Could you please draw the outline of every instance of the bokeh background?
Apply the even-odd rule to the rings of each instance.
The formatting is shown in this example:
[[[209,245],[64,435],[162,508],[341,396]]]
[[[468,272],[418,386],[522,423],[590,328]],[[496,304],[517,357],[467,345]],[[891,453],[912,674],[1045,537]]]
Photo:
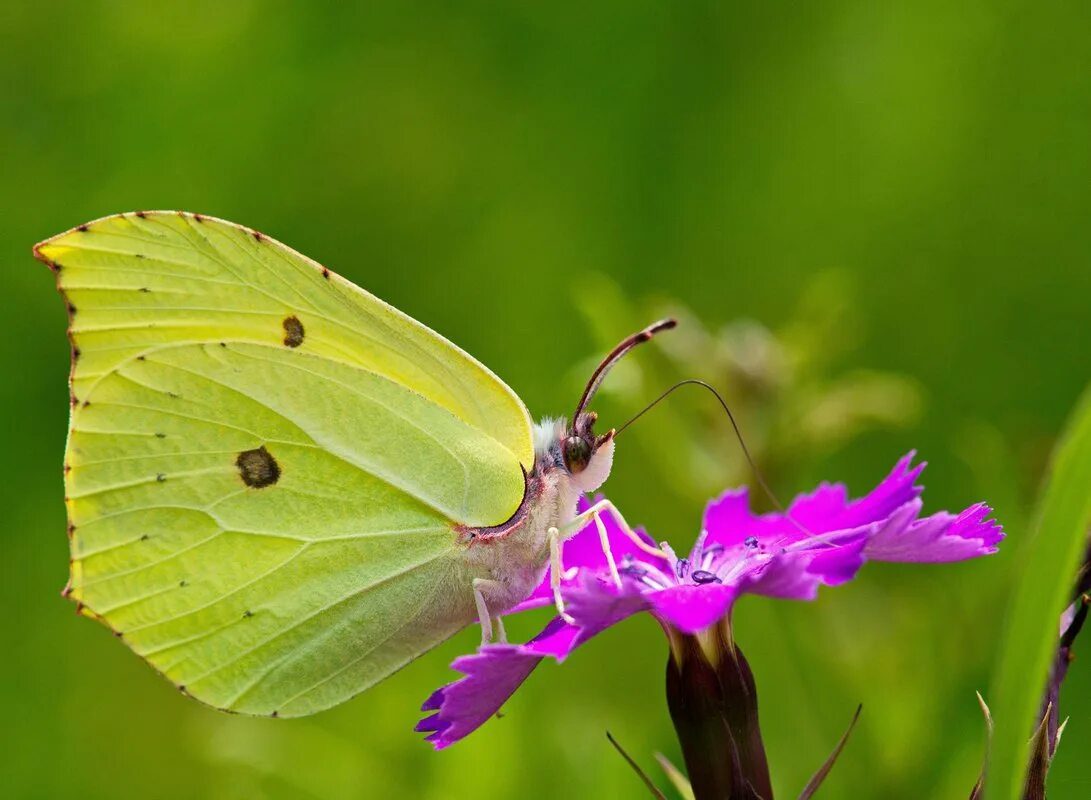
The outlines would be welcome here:
[[[911,447],[928,460],[926,509],[957,508],[988,499],[1010,534],[1001,555],[966,565],[868,565],[858,580],[809,604],[746,599],[736,610],[737,635],[758,676],[764,733],[779,796],[794,796],[833,746],[860,701],[864,715],[822,797],[966,797],[980,767],[985,730],[973,691],[987,689],[1012,576],[1028,535],[1028,516],[1053,440],[1091,371],[1087,309],[1091,293],[1091,7],[1084,3],[971,2],[763,4],[692,2],[303,4],[249,2],[0,4],[0,268],[3,272],[0,401],[4,421],[0,598],[4,614],[0,664],[0,794],[6,797],[299,798],[382,797],[463,798],[641,796],[641,786],[604,739],[608,728],[662,784],[652,753],[679,760],[662,693],[666,643],[651,619],[635,619],[603,635],[562,666],[543,665],[498,718],[463,743],[436,755],[412,731],[420,701],[452,675],[445,665],[477,642],[471,630],[356,700],[305,721],[248,720],[218,714],[186,699],[59,596],[68,569],[60,466],[67,416],[65,314],[48,271],[29,257],[33,242],[105,213],[175,207],[241,221],[300,249],[449,336],[506,378],[536,415],[569,412],[593,359],[616,339],[669,309],[687,324],[619,370],[596,407],[614,425],[676,378],[697,375],[725,389],[770,480],[784,498],[828,478],[865,492]],[[706,497],[749,477],[711,400],[681,392],[623,438],[609,492],[628,517],[679,547],[689,547]],[[1078,660],[1062,697],[1071,720],[1050,782],[1054,799],[1090,796],[1091,669]],[[529,635],[538,619],[512,624],[513,635]]]

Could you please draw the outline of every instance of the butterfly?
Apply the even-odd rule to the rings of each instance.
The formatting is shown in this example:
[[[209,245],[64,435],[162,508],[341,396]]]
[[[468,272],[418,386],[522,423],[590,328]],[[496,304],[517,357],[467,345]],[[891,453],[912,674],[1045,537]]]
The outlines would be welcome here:
[[[34,255],[52,268],[69,312],[71,414],[64,468],[71,556],[70,579],[64,591],[83,614],[99,620],[186,694],[217,708],[254,715],[300,716],[331,707],[375,684],[477,619],[485,641],[504,637],[499,615],[529,596],[550,566],[558,609],[563,541],[592,519],[611,506],[603,501],[577,517],[576,500],[605,482],[613,462],[614,430],[598,435],[587,407],[609,368],[635,346],[675,323],[666,319],[622,341],[596,369],[571,418],[533,422],[520,398],[486,367],[433,331],[331,271],[257,231],[199,214],[152,211],[116,215],[87,223],[34,246]]]

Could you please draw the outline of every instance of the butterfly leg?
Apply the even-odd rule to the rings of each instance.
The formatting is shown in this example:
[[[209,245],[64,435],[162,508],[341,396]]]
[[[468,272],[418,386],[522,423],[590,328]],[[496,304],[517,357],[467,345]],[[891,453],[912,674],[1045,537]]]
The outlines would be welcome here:
[[[608,546],[608,538],[605,526],[600,517],[607,512],[612,514],[621,532],[646,554],[659,558],[668,559],[667,553],[662,549],[654,547],[634,531],[611,501],[605,499],[595,503],[586,511],[578,515],[564,527],[562,538],[569,538],[579,532],[586,523],[593,520],[598,530],[604,553],[611,568],[611,575],[617,580],[617,572],[615,562]]]
[[[547,532],[549,542],[550,558],[550,580],[555,606],[560,616],[569,624],[574,624],[574,619],[566,613],[563,598],[560,591],[563,572],[562,550],[563,544],[560,531],[557,527],[550,527]]]
[[[493,640],[493,619],[489,611],[485,597],[485,593],[491,590],[496,590],[502,588],[496,581],[480,578],[475,578],[472,583],[476,608],[482,632],[482,645],[489,643]],[[497,616],[497,622],[501,641],[506,641],[506,635],[503,628],[503,624]]]

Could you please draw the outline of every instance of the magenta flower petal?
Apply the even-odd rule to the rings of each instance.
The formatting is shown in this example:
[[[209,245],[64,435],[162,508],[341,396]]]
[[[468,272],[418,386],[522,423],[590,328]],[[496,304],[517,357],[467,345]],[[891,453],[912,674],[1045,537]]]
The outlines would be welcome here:
[[[712,585],[681,585],[650,593],[646,597],[651,611],[659,619],[686,633],[696,633],[707,628],[725,616],[740,593],[739,587],[721,584]]]
[[[836,528],[854,527],[885,518],[910,501],[918,498],[924,489],[913,484],[926,466],[925,462],[911,466],[916,451],[911,451],[898,462],[890,473],[873,491],[861,498],[847,504],[843,512],[836,515],[831,521]]]
[[[419,721],[415,729],[419,732],[430,732],[426,738],[438,751],[468,735],[493,716],[529,675],[545,656],[552,656],[561,661],[575,647],[578,630],[556,617],[536,637],[526,644],[485,644],[474,654],[456,659],[451,666],[466,676],[433,692],[421,710],[437,712]]]
[[[475,654],[456,659],[451,666],[466,676],[433,692],[422,706],[422,711],[436,711],[417,724],[416,731],[431,733],[426,737],[436,749],[443,749],[471,733],[492,717],[546,656],[561,662],[573,651],[598,633],[647,606],[639,591],[623,591],[631,582],[626,580],[621,591],[611,584],[607,587],[597,578],[588,574],[580,580],[569,581],[574,591],[566,595],[567,611],[581,623],[571,626],[558,617],[553,618],[539,634],[526,644],[483,644]]]
[[[865,561],[863,551],[867,541],[864,535],[846,543],[829,549],[792,551],[772,558],[762,571],[748,578],[745,592],[786,599],[813,600],[816,596],[820,585],[839,585],[852,579]]]
[[[988,518],[992,509],[982,502],[968,508],[957,516],[948,512],[940,512],[914,521],[902,530],[884,530],[870,539],[865,550],[867,559],[897,562],[946,562],[963,560],[997,552],[997,545],[1004,537],[1001,525],[995,520]]]
[[[868,495],[850,502],[846,488],[841,484],[822,484],[812,493],[798,496],[790,505],[787,514],[776,512],[759,515],[750,511],[748,493],[746,488],[728,491],[706,508],[704,523],[710,544],[717,543],[727,546],[737,545],[751,537],[780,546],[805,539],[810,535],[854,528],[884,520],[906,503],[917,498],[923,489],[913,485],[925,465],[910,466],[915,453],[911,452],[900,460],[889,475]]]

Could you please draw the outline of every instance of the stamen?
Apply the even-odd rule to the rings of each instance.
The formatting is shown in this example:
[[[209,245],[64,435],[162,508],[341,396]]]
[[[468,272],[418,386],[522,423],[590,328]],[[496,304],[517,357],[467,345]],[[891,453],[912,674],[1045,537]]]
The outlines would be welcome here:
[[[682,580],[685,579],[690,567],[690,561],[686,557],[678,560],[675,568],[677,577]]]
[[[725,565],[721,567],[720,574],[724,582],[729,583],[733,583],[746,571],[752,569],[761,569],[763,564],[767,564],[774,558],[765,553],[745,553],[727,567]],[[758,567],[752,566],[757,561]]]
[[[692,556],[695,560],[699,558],[704,551],[704,546],[706,539],[707,541],[708,534],[707,530],[702,528],[698,536],[691,552]]]
[[[666,559],[673,570],[677,572],[678,559],[672,547],[666,542],[660,543],[660,548],[666,556]]]
[[[723,550],[722,544],[714,544],[705,549],[704,549],[701,561],[701,569],[708,571],[710,569],[714,560]]]
[[[807,538],[789,544],[784,548],[782,548],[782,552],[808,549],[816,545],[824,544],[833,547],[840,547],[842,545],[833,540],[836,536],[845,534],[845,531],[832,531],[824,533],[815,534]]]
[[[748,548],[752,549],[757,548],[759,543],[758,539],[754,536],[749,536],[744,541],[744,545]]]
[[[701,585],[711,583],[722,583],[721,579],[714,574],[705,570],[697,570],[693,572],[691,577],[696,584]]]
[[[665,574],[652,565],[644,563],[636,563],[630,558],[626,558],[619,569],[619,573],[639,581],[650,588],[660,590],[676,583],[672,575]]]

